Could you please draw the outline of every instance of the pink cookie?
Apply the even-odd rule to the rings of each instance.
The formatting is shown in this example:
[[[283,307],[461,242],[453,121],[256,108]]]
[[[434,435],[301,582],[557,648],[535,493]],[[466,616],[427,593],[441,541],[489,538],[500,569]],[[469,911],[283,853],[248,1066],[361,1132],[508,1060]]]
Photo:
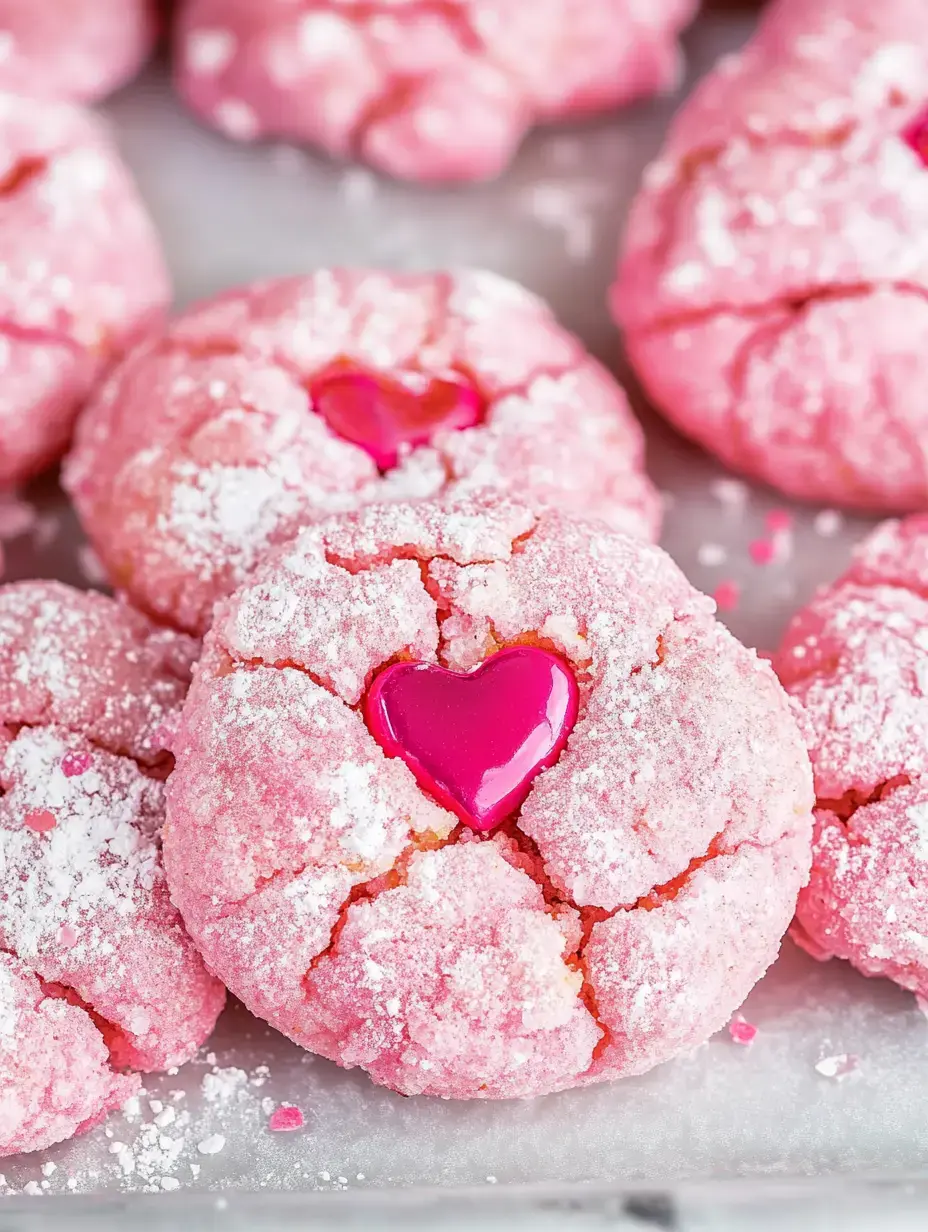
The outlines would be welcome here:
[[[528,4],[465,0],[423,5],[412,0],[360,2],[324,0],[308,5],[286,0],[185,0],[177,21],[176,50],[178,89],[196,111],[235,140],[277,137],[320,146],[337,157],[359,157],[391,175],[418,180],[476,180],[494,176],[504,168],[533,124],[607,109],[637,97],[674,87],[681,69],[676,37],[695,12],[698,0],[538,0]]]
[[[928,28],[923,0],[775,0],[746,51],[720,63],[676,119],[663,155],[650,169],[631,218],[613,304],[633,363],[652,398],[680,428],[730,464],[800,498],[872,509],[911,509],[928,504],[928,405],[923,394],[928,372],[928,133],[919,134],[928,103]]]
[[[150,625],[143,617],[99,594],[78,592],[54,582],[25,582],[0,588],[0,979],[0,1155],[43,1147],[73,1134],[133,1093],[139,1081],[116,1070],[163,1070],[188,1060],[208,1035],[224,1002],[224,990],[206,971],[170,901],[161,864],[160,833],[164,813],[165,745],[176,724],[197,643]]]
[[[529,291],[489,273],[407,275],[354,270],[267,282],[225,294],[176,318],[165,338],[138,349],[117,371],[81,419],[64,478],[87,531],[115,583],[155,616],[195,633],[206,630],[215,600],[230,593],[271,547],[289,538],[308,521],[377,500],[418,499],[485,488],[529,494],[533,500],[599,516],[622,529],[650,537],[658,530],[658,498],[642,470],[642,435],[620,387]]]
[[[0,89],[86,101],[100,99],[134,76],[154,46],[157,28],[154,0],[0,0]]]
[[[25,964],[0,951],[0,1156],[40,1149],[72,1136],[119,1106],[138,1090],[138,1077],[114,1072],[104,1039],[88,1012],[45,988]]]
[[[251,581],[220,605],[183,716],[165,834],[165,860],[174,898],[208,962],[253,1011],[306,1047],[402,1092],[466,1098],[525,1096],[637,1073],[699,1043],[723,1025],[775,956],[808,869],[812,785],[801,739],[773,672],[714,620],[712,601],[696,593],[661,550],[596,523],[534,513],[518,502],[377,505],[312,526],[260,566]],[[464,824],[419,787],[400,720],[419,720],[381,683],[384,665],[413,661],[464,673],[510,645],[559,662],[579,685],[579,715],[574,726],[569,696],[549,711],[553,730],[536,753],[536,767],[561,754],[520,791],[521,808],[493,829]],[[460,755],[462,731],[472,751],[483,737],[449,709],[443,768],[453,796],[468,765]],[[522,695],[502,687],[492,717],[483,688],[474,691],[500,746],[507,741]],[[408,755],[386,757],[366,721],[385,705]],[[478,767],[497,798],[512,784],[491,784],[494,767]],[[432,737],[419,721],[419,754]],[[467,680],[444,674],[458,694]]]
[[[69,104],[0,93],[0,356],[0,486],[26,478],[53,462],[66,448],[77,409],[108,363],[161,317],[170,290],[156,235],[127,173],[97,120]]]
[[[928,516],[883,524],[857,549],[850,570],[793,619],[775,663],[784,684],[802,706],[802,726],[812,758],[817,798],[812,877],[799,899],[794,937],[816,958],[843,957],[867,975],[884,975],[928,998],[928,680]]]

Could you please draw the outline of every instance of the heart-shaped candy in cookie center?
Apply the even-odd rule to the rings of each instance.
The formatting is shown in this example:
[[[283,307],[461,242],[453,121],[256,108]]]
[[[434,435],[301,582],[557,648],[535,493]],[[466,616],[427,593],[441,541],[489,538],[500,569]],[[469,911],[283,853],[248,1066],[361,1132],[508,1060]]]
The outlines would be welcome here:
[[[904,131],[902,135],[911,148],[918,154],[924,164],[928,167],[928,107],[912,121]]]
[[[404,372],[401,376],[393,376],[338,361],[311,383],[311,395],[315,409],[339,436],[366,449],[382,472],[396,466],[402,447],[412,448],[428,443],[438,430],[460,430],[478,423],[482,413],[482,401],[478,392],[461,377],[440,378],[413,371]]]
[[[398,663],[384,670],[373,682],[364,705],[370,731],[388,756],[399,757],[409,766],[421,786],[468,825],[479,831],[489,830],[521,805],[535,776],[558,759],[577,718],[579,691],[573,672],[559,657],[537,647],[517,646],[499,651],[471,673],[458,673],[427,663]]]

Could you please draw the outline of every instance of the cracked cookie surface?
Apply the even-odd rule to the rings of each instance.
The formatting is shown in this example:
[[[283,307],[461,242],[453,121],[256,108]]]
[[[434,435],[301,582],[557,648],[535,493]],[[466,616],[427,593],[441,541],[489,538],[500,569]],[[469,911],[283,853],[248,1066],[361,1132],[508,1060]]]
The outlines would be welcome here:
[[[867,975],[885,975],[922,996],[928,996],[928,755],[925,744],[928,698],[928,517],[919,516],[883,524],[859,547],[849,571],[794,618],[774,663],[786,688],[801,705],[800,722],[812,759],[817,799],[811,880],[799,897],[794,936],[816,958],[842,957]]]
[[[416,274],[341,270],[256,284],[200,304],[175,320],[165,336],[142,346],[119,367],[82,416],[64,477],[86,529],[115,584],[156,617],[198,634],[206,630],[215,600],[231,592],[270,548],[287,540],[309,521],[377,500],[413,500],[490,488],[604,518],[624,530],[651,538],[658,530],[658,497],[643,471],[643,437],[619,385],[555,320],[543,302],[515,284],[488,273]],[[314,381],[335,366],[394,376],[461,379],[479,393],[483,408],[478,423],[465,429],[438,431],[382,473],[366,449],[336,434],[313,405]]]
[[[531,5],[488,3],[482,0],[187,0],[180,9],[176,32],[176,80],[181,94],[198,113],[235,140],[278,137],[318,146],[338,157],[358,157],[391,175],[418,180],[473,180],[491,177],[503,170],[534,123],[608,108],[676,85],[681,69],[676,37],[695,12],[698,0],[535,0]]]
[[[812,792],[807,759],[786,699],[770,670],[714,620],[712,602],[693,590],[663,551],[606,527],[475,495],[457,502],[375,505],[312,525],[261,565],[240,591],[220,604],[185,708],[169,790],[164,856],[174,899],[208,963],[248,1006],[298,1043],[402,1092],[469,1098],[525,1096],[641,1072],[718,1030],[774,958],[807,871]],[[408,658],[466,671],[505,645],[541,645],[570,663],[581,691],[580,714],[558,763],[538,774],[520,811],[486,836],[476,835],[422,792],[403,760],[387,758],[364,723],[362,701],[372,679],[385,664]]]
[[[66,447],[77,411],[109,364],[160,320],[171,291],[157,236],[128,173],[97,119],[70,104],[0,92],[0,439],[0,485],[27,479],[57,459]]]
[[[822,0],[775,0],[746,50],[721,62],[676,117],[662,156],[649,170],[630,219],[612,304],[634,366],[653,401],[676,425],[730,465],[799,498],[857,507],[906,511],[928,502],[928,424],[922,395],[928,299],[928,170],[906,135],[928,103],[928,43],[920,0]]]
[[[57,582],[26,582],[0,588],[0,1060],[0,1155],[41,1148],[81,1130],[139,1087],[135,1072],[166,1069],[188,1060],[210,1032],[224,1001],[224,989],[204,968],[169,897],[161,861],[160,834],[164,813],[165,744],[177,722],[197,644],[180,635],[153,628],[146,619],[102,595],[76,592]]]

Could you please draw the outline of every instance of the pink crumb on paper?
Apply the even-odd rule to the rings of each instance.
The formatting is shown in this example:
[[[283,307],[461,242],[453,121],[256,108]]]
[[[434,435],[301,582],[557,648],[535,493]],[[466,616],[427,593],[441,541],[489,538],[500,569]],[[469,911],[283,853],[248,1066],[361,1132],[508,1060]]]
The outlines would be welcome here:
[[[32,810],[25,815],[24,822],[25,826],[38,833],[44,833],[52,830],[57,826],[57,821],[54,814],[47,810]]]
[[[268,1121],[268,1129],[273,1132],[292,1132],[304,1127],[304,1117],[300,1108],[293,1105],[282,1105],[273,1112]]]
[[[62,771],[66,778],[78,777],[87,771],[92,763],[92,757],[88,752],[71,750],[62,758],[61,765]]]
[[[766,565],[771,563],[774,559],[776,555],[776,545],[773,539],[767,538],[761,538],[752,541],[749,545],[749,552],[753,561],[759,565]]]
[[[764,520],[767,531],[772,535],[791,530],[794,522],[793,516],[788,510],[781,508],[771,510],[767,513]]]
[[[716,588],[712,596],[720,612],[736,610],[740,599],[740,586],[733,580],[727,580],[720,583]]]
[[[738,1015],[730,1022],[728,1030],[732,1041],[738,1045],[747,1046],[753,1042],[758,1032],[758,1028],[744,1019],[742,1015]]]

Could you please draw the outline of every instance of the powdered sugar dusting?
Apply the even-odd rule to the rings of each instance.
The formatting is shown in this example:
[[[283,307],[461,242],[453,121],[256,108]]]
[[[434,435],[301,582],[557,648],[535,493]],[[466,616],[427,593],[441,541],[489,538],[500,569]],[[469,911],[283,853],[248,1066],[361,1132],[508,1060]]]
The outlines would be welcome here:
[[[928,499],[926,458],[922,442],[924,338],[928,315],[928,182],[923,161],[905,138],[924,108],[928,42],[908,0],[874,6],[867,0],[825,0],[811,5],[779,0],[749,43],[705,78],[674,120],[662,151],[632,209],[613,304],[633,363],[653,402],[687,433],[733,467],[798,498],[877,511],[924,508]]]
[[[924,904],[928,873],[928,762],[924,738],[928,684],[928,600],[924,597],[928,570],[928,519],[915,517],[903,522],[886,522],[858,547],[850,570],[794,618],[775,662],[782,680],[800,704],[800,716],[812,758],[818,800],[812,880],[799,899],[797,940],[819,956],[840,955],[868,974],[884,974],[923,996],[928,992],[928,923]]]
[[[164,340],[139,349],[106,385],[82,419],[64,478],[99,555],[118,582],[146,609],[196,633],[206,629],[215,601],[235,588],[270,548],[285,542],[305,523],[378,500],[407,501],[490,488],[581,512],[591,508],[620,528],[651,537],[657,531],[658,500],[643,472],[642,438],[621,389],[556,322],[538,298],[500,277],[476,271],[421,276],[339,270],[245,287],[179,316]],[[467,429],[438,431],[428,443],[402,451],[397,465],[380,474],[366,450],[335,435],[314,408],[308,390],[331,365],[347,361],[411,384],[449,377],[474,385],[485,404],[481,422]]]
[[[508,501],[469,500],[372,506],[310,527],[261,566],[249,583],[219,609],[185,713],[169,795],[171,820],[165,852],[175,898],[210,962],[248,1006],[305,1046],[403,1091],[474,1097],[523,1095],[643,1070],[719,1028],[772,958],[805,869],[810,784],[801,743],[773,675],[711,619],[711,602],[693,591],[663,552],[600,525],[579,523]],[[466,671],[502,645],[541,637],[574,665],[583,698],[579,720],[560,762],[537,777],[514,829],[482,840],[453,833],[454,821],[422,795],[401,759],[384,759],[355,708],[377,667],[405,655]]]
[[[0,486],[24,481],[56,461],[67,446],[78,409],[107,365],[159,318],[169,296],[168,280],[155,233],[132,183],[106,133],[88,112],[36,97],[37,75],[33,64],[23,95],[9,83],[9,66],[0,66],[0,157],[4,166],[3,208],[0,212],[0,264],[3,274],[0,290],[0,371],[3,377],[0,409]],[[24,532],[27,505],[7,494],[0,508],[0,538]],[[70,38],[79,36],[52,6],[29,6],[48,28],[43,50],[60,37],[62,24],[68,24]]]
[[[164,786],[128,753],[155,760],[146,727],[156,718],[162,726],[181,702],[186,684],[174,672],[182,665],[184,638],[151,629],[145,621],[103,596],[84,595],[55,583],[20,583],[0,590],[0,717],[5,735],[0,752],[0,873],[5,889],[0,901],[0,950],[15,954],[28,978],[42,981],[33,1040],[43,1055],[38,1066],[16,1033],[0,1081],[0,1154],[58,1141],[132,1091],[132,1080],[115,1077],[112,1069],[157,1069],[185,1061],[212,1027],[224,1000],[223,989],[206,973],[169,902],[160,856],[160,831],[164,816]],[[58,1067],[73,1068],[77,1085],[85,1078],[84,1105],[52,1076]],[[63,1017],[59,1047],[53,1043],[56,1016]]]

